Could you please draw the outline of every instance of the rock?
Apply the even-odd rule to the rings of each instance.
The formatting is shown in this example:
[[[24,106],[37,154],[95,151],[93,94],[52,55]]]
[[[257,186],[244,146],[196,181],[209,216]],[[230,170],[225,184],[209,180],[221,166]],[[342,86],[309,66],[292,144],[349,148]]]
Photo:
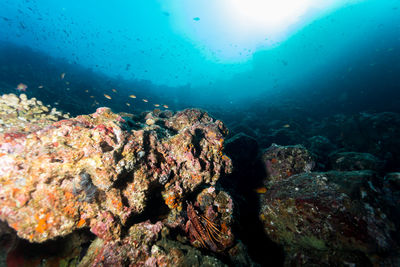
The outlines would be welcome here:
[[[394,222],[397,226],[397,230],[394,235],[400,244],[400,231],[399,227],[400,223],[400,204],[399,206],[400,200],[400,172],[396,172],[394,173],[389,173],[384,177],[383,188],[385,203],[384,207],[388,210],[388,215]]]
[[[224,191],[217,191],[213,186],[205,189],[197,195],[196,201],[192,204],[188,202],[187,209],[188,220],[186,223],[185,230],[190,238],[190,241],[193,246],[200,248],[205,247],[215,252],[223,252],[234,244],[234,236],[231,227],[233,220],[233,202],[231,197]]]
[[[295,174],[306,172],[310,172],[313,168],[315,164],[312,158],[310,153],[301,145],[291,146],[280,146],[273,143],[271,146],[263,151],[261,156],[266,172],[267,176],[267,180],[273,182],[280,180],[285,179]]]
[[[367,153],[353,152],[340,152],[338,153],[334,153],[329,156],[330,166],[332,170],[344,171],[363,170],[367,170],[380,171],[383,167],[383,163],[377,158],[371,154]]]
[[[253,138],[257,138],[258,137],[256,132],[252,128],[247,126],[243,124],[238,124],[231,128],[231,132],[236,135],[242,133]]]
[[[321,169],[325,169],[327,164],[328,164],[328,157],[333,151],[337,149],[337,146],[332,143],[327,137],[321,136],[314,136],[310,138],[308,138],[308,145],[307,147],[311,153],[315,156],[316,160],[315,159],[316,163],[320,168]]]
[[[318,266],[340,266],[347,265],[362,266],[377,265],[387,260],[386,256],[399,249],[389,233],[395,228],[380,206],[379,200],[380,189],[373,185],[373,180],[377,178],[374,173],[370,171],[355,172],[303,173],[284,180],[278,180],[269,187],[267,193],[261,196],[261,205],[260,218],[264,225],[264,230],[272,240],[283,246],[286,253],[285,265]]]
[[[400,168],[400,114],[389,112],[383,112],[381,113],[360,113],[352,116],[338,115],[324,119],[313,126],[311,132],[315,135],[323,135],[328,137],[334,143],[347,151],[355,151],[359,152],[370,153],[386,161],[386,168],[391,170]]]
[[[63,236],[84,227],[89,227],[91,231],[103,240],[119,240],[128,225],[129,219],[144,212],[156,189],[165,198],[157,205],[166,207],[170,213],[181,212],[184,199],[199,186],[214,185],[222,173],[229,173],[232,169],[231,160],[222,153],[224,137],[227,131],[223,123],[210,117],[207,113],[197,110],[184,110],[169,118],[158,118],[162,123],[146,128],[141,128],[142,122],[136,122],[132,127],[120,116],[111,112],[109,108],[98,108],[96,113],[44,124],[28,131],[9,132],[0,134],[0,219],[5,220],[17,232],[18,236],[33,242],[41,242]]]
[[[137,224],[131,228],[129,235],[120,242],[110,241],[105,241],[97,238],[90,246],[86,255],[81,261],[79,266],[172,266],[227,266],[214,257],[205,255],[194,247],[182,244],[176,241],[169,240],[165,238],[158,240],[164,228],[159,224],[151,224],[149,221]]]
[[[64,114],[58,111],[55,117],[49,110],[49,109],[40,102],[33,99],[27,99],[26,94],[21,94],[19,97],[14,94],[4,94],[0,99],[0,133],[5,132],[9,132],[16,135],[19,132],[33,132],[45,127],[58,120],[63,119],[68,117],[68,114]]]

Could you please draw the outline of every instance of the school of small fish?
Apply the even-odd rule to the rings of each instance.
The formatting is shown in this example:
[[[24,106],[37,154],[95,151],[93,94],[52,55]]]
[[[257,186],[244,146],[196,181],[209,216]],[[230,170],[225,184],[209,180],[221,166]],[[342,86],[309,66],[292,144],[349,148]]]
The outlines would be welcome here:
[[[23,83],[19,83],[15,89],[18,91],[23,91],[25,92],[28,87],[27,85]],[[156,104],[158,103],[152,105],[155,107],[162,107],[168,110],[169,106],[165,104]],[[92,95],[88,96],[93,99],[94,99],[93,105],[97,105],[101,104],[94,98],[96,97]],[[66,72],[64,72],[60,74],[60,80],[64,80],[66,76]],[[112,97],[108,94],[103,93],[104,97],[109,100],[112,100]],[[136,95],[130,93],[129,98],[136,99]],[[45,85],[41,84],[36,87],[39,89],[43,89]],[[111,90],[112,92],[117,94],[118,93],[117,89],[113,88]],[[143,98],[142,101],[145,103],[149,103],[148,99]],[[130,107],[132,103],[125,102],[126,106]],[[69,81],[65,81],[66,86],[67,85],[71,85]],[[90,93],[89,92],[88,88],[83,92],[88,93]],[[66,91],[70,91],[70,88],[66,88]],[[56,102],[55,102],[56,105],[60,103]]]

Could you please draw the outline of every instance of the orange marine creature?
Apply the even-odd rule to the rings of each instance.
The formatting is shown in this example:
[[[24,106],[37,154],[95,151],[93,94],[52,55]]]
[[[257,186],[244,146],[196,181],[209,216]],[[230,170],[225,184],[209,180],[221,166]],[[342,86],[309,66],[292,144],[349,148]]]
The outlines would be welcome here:
[[[255,189],[255,192],[259,194],[265,194],[267,192],[267,188],[265,187],[259,187]]]
[[[199,215],[191,203],[187,203],[187,212],[188,220],[186,224],[186,231],[189,235],[193,242],[198,242],[202,248],[208,248],[213,251],[216,252],[220,250],[219,246],[222,240],[222,235],[216,224],[210,220],[210,219],[203,215]]]

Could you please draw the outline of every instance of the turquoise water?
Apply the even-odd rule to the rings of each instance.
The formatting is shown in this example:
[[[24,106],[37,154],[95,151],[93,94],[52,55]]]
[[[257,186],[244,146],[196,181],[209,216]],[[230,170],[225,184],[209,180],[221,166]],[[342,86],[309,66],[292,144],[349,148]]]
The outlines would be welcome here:
[[[165,95],[171,104],[201,105],[214,103],[241,106],[262,96],[276,95],[294,90],[321,92],[327,89],[336,91],[338,96],[342,95],[343,80],[353,83],[353,79],[363,73],[388,71],[393,84],[398,83],[397,76],[399,69],[399,48],[400,18],[399,1],[394,0],[338,1],[308,1],[314,6],[304,8],[290,18],[291,3],[286,8],[266,6],[255,14],[241,13],[235,9],[234,1],[184,1],[119,1],[115,3],[108,1],[36,1],[2,0],[0,12],[0,41],[29,47],[52,57],[59,58],[70,64],[83,67],[110,77],[136,81],[148,81],[154,88],[153,93]],[[271,16],[280,11],[285,21],[273,18],[269,21],[265,16]],[[381,82],[388,82],[386,77],[380,81],[371,90],[382,90]],[[358,84],[353,84],[343,93],[348,95],[353,86]],[[258,21],[251,17],[261,15]],[[252,7],[248,12],[261,9]],[[170,95],[164,86],[169,87]]]

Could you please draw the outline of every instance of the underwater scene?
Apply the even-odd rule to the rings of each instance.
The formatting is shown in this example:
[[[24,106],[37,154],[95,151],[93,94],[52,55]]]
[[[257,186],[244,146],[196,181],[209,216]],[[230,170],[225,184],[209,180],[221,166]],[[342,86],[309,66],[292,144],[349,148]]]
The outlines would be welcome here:
[[[55,266],[390,266],[400,266],[400,0],[114,0],[0,0],[0,267]]]

